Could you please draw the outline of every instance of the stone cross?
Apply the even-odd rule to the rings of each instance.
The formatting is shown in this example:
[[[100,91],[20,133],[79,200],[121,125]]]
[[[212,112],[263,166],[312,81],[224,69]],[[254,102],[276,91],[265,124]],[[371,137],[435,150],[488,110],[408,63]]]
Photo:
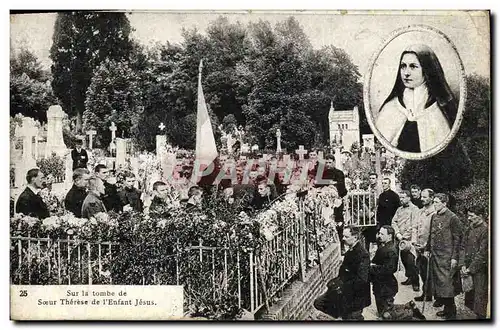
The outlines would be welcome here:
[[[357,177],[356,178],[353,183],[356,185],[356,190],[360,190],[360,185],[361,185],[363,181],[361,180],[359,176]]]
[[[158,126],[161,131],[163,131],[165,128],[166,127],[162,121],[159,126]]]
[[[97,132],[94,130],[90,130],[85,133],[89,136],[89,147],[88,147],[91,151],[93,147],[93,137]]]
[[[116,132],[117,128],[114,122],[112,122],[110,127],[109,128],[110,132],[111,130],[111,140],[115,140],[116,136]]]
[[[302,161],[304,160],[304,155],[307,154],[308,151],[306,149],[305,150],[303,145],[299,145],[299,149],[298,149],[294,152],[299,155],[299,160]]]
[[[282,151],[281,144],[281,132],[279,128],[278,128],[276,132],[277,144],[276,152],[279,153],[283,152]]]

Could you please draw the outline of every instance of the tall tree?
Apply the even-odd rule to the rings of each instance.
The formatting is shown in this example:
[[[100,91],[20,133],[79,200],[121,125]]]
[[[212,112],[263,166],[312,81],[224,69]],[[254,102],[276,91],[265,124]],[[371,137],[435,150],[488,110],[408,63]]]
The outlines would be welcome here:
[[[90,84],[91,78],[95,70],[104,59],[119,61],[128,59],[132,46],[129,36],[132,29],[125,13],[91,12],[66,12],[58,14],[55,24],[52,46],[50,50],[50,57],[54,63],[51,68],[53,76],[52,86],[55,94],[62,104],[64,110],[71,115],[76,116],[77,130],[81,131],[82,121],[82,115],[85,108],[84,104],[87,90]]]
[[[106,59],[101,64],[95,72],[90,85],[87,91],[87,97],[85,102],[84,123],[85,128],[97,130],[96,144],[104,147],[108,145],[111,140],[110,137],[109,126],[113,121],[117,126],[116,136],[120,137],[130,137],[141,132],[137,132],[137,124],[143,108],[142,103],[142,96],[139,88],[138,77],[135,72],[130,67],[127,62],[118,62]]]
[[[41,64],[33,53],[27,49],[23,49],[13,53],[10,60],[10,111],[11,117],[20,114],[33,118],[42,122],[47,121],[46,112],[49,106],[55,102],[55,98],[53,94],[49,79],[51,75],[44,69]]]

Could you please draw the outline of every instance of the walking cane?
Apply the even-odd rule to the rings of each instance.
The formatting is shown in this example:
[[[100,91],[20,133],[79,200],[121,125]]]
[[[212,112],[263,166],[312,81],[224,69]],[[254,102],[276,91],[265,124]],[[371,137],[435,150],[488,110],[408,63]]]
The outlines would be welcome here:
[[[428,287],[430,275],[430,266],[431,266],[430,262],[431,256],[429,255],[427,262],[428,262],[426,272],[426,279],[424,285],[422,297],[423,296],[422,314],[424,314],[425,309],[426,295],[426,291],[428,291]]]

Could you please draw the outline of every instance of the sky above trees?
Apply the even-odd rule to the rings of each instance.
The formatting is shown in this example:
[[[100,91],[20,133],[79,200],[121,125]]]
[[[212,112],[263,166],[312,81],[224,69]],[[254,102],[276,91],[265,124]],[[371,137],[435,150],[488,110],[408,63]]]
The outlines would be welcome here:
[[[488,77],[490,69],[489,58],[490,41],[489,37],[488,17],[469,14],[461,14],[460,19],[440,12],[428,12],[424,15],[416,16],[391,16],[389,20],[382,16],[385,12],[380,12],[376,15],[368,15],[358,12],[351,12],[346,15],[326,15],[324,11],[323,14],[295,13],[296,18],[311,41],[312,46],[317,49],[329,44],[344,49],[351,57],[354,64],[358,66],[361,76],[365,74],[370,58],[387,36],[394,30],[406,25],[415,24],[428,24],[446,33],[455,44],[462,58],[467,74],[475,73]],[[157,41],[163,43],[167,41],[176,43],[182,41],[182,28],[197,27],[200,32],[204,34],[210,22],[216,19],[221,13],[209,13],[195,12],[191,13],[135,12],[128,17],[134,30],[131,37],[146,45]],[[25,46],[34,52],[44,66],[50,67],[49,52],[56,14],[45,13],[18,15],[11,17],[11,47],[15,49]],[[275,13],[254,12],[249,15],[244,12],[228,14],[230,22],[239,21],[244,24],[262,19],[269,21],[273,25],[289,16],[292,12]]]

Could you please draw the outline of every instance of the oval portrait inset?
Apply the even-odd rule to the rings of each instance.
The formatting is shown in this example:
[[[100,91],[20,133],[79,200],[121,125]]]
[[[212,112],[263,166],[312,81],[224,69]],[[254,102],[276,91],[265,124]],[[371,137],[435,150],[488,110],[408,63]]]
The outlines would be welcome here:
[[[366,116],[372,131],[382,145],[398,156],[408,159],[422,159],[430,157],[442,151],[456,135],[462,121],[466,94],[465,75],[463,64],[454,45],[445,34],[433,28],[421,25],[408,27],[396,31],[388,38],[374,55],[369,67],[364,86],[364,99]]]

